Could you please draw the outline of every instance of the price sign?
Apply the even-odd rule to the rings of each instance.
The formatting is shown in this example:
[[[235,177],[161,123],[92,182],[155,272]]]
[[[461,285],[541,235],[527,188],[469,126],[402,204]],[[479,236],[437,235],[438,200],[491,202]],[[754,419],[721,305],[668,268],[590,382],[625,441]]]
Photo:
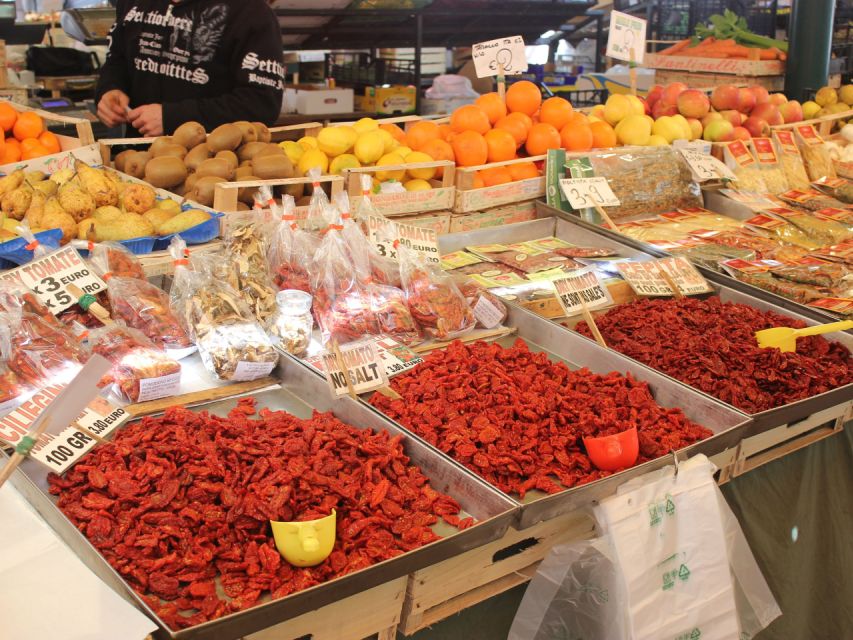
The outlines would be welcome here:
[[[73,284],[80,288],[85,293],[94,294],[107,289],[106,284],[93,272],[74,248],[67,246],[43,257],[3,274],[2,279],[13,281],[33,291],[42,303],[55,315],[75,304],[78,300],[67,291],[67,286]]]
[[[617,206],[621,204],[619,198],[615,195],[604,177],[594,177],[590,178],[569,178],[560,180],[560,185],[572,208],[577,210],[592,207],[596,205],[603,207]]]
[[[474,44],[472,48],[472,57],[475,67],[475,71],[478,78],[498,76],[503,68],[503,75],[515,75],[527,71],[528,67],[524,41],[522,36],[518,35]]]
[[[624,262],[616,265],[618,271],[638,295],[645,296],[672,296],[673,292],[653,262]]]
[[[368,219],[368,226],[370,239],[382,256],[397,260],[397,252],[392,239],[388,238],[388,232],[383,230],[389,223],[393,225],[395,238],[401,246],[405,246],[424,257],[429,263],[438,265],[441,261],[438,244],[438,235],[435,230],[408,224],[400,223],[372,216]]]
[[[735,174],[723,163],[717,159],[697,149],[696,148],[680,148],[679,151],[689,165],[694,178],[698,182],[702,182],[710,180],[736,180]]]
[[[643,62],[646,45],[646,33],[647,21],[631,15],[616,11],[612,11],[608,36],[606,55],[619,60],[634,62],[638,64]]]
[[[684,295],[694,295],[712,292],[713,289],[701,274],[690,261],[683,257],[672,257],[653,261],[658,267],[665,270],[669,275],[674,283]]]
[[[341,358],[343,367],[339,364],[334,353],[325,353],[322,357],[323,366],[327,381],[334,395],[339,396],[348,394],[347,376],[356,394],[365,393],[385,386],[389,383],[384,364],[379,356],[373,340],[351,343],[340,347]]]
[[[593,268],[589,268],[574,273],[566,277],[553,280],[553,284],[557,292],[559,301],[567,317],[580,313],[584,305],[589,310],[601,308],[612,304],[612,298],[607,288],[599,279]]]
[[[474,315],[477,320],[484,328],[489,329],[495,328],[503,321],[506,314],[504,309],[500,309],[494,304],[484,295],[480,295],[477,301],[472,308]]]
[[[375,345],[380,359],[385,365],[385,371],[388,378],[392,377],[413,368],[423,362],[423,358],[406,346],[387,336],[380,336],[374,340]]]

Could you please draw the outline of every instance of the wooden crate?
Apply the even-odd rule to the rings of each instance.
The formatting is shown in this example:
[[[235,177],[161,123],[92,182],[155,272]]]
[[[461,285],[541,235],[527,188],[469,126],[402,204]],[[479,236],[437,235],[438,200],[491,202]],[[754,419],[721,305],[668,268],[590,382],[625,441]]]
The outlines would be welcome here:
[[[592,519],[587,514],[573,513],[542,522],[521,532],[511,528],[501,539],[413,573],[409,577],[399,630],[405,635],[410,635],[458,612],[530,580],[540,563],[555,545],[592,537],[594,530]]]
[[[394,640],[406,591],[407,577],[402,577],[349,597],[309,613],[304,614],[255,633],[245,636],[244,640],[294,640],[308,636],[313,640],[360,640],[378,634],[378,640]]]
[[[91,121],[80,118],[75,118],[35,108],[8,100],[1,100],[11,105],[18,112],[28,111],[36,113],[47,123],[55,123],[65,125],[74,125],[77,133],[77,138],[73,137],[61,135],[57,136],[62,151],[65,151],[89,145],[94,144],[95,140],[92,128]],[[0,93],[6,90],[0,89]]]
[[[488,187],[474,188],[474,182],[475,174],[480,170],[522,163],[544,161],[547,156],[541,155],[470,167],[458,167],[456,173],[456,195],[453,209],[453,213],[465,213],[489,209],[503,205],[539,198],[545,195],[545,180],[544,176]]]
[[[398,116],[383,118],[373,118],[379,125],[388,124],[396,124],[405,130],[413,123],[424,119],[420,116],[416,115],[407,115],[403,116]],[[352,126],[357,121],[334,122],[328,126]]]
[[[353,211],[355,211],[362,197],[361,179],[364,174],[371,175],[381,171],[409,169],[440,168],[444,171],[441,178],[430,181],[433,186],[432,190],[397,193],[370,194],[371,202],[380,212],[387,216],[407,215],[440,210],[448,210],[453,206],[455,193],[454,178],[455,164],[443,159],[429,162],[392,165],[377,167],[362,167],[344,170],[344,174]]]
[[[309,177],[302,178],[272,179],[238,182],[221,182],[216,184],[214,194],[213,209],[218,212],[227,213],[238,211],[237,205],[238,201],[238,189],[246,187],[255,187],[266,186],[273,187],[299,184],[312,185],[313,179]],[[316,180],[320,183],[330,183],[331,194],[332,198],[343,191],[344,181],[343,177],[332,175],[323,175]],[[297,217],[304,217],[308,210],[308,206],[302,206],[295,209]]]
[[[663,85],[675,82],[682,82],[692,88],[703,89],[709,89],[722,84],[731,84],[741,86],[761,85],[771,92],[783,91],[785,75],[764,75],[760,76],[719,73],[657,69],[655,73],[655,82]]]
[[[757,60],[722,58],[709,58],[689,56],[670,56],[651,53],[646,53],[644,58],[642,66],[656,70],[656,74],[662,71],[676,71],[698,73],[725,76],[755,77],[768,76],[784,76],[786,69],[786,62],[777,60]],[[731,80],[722,83],[734,84]]]

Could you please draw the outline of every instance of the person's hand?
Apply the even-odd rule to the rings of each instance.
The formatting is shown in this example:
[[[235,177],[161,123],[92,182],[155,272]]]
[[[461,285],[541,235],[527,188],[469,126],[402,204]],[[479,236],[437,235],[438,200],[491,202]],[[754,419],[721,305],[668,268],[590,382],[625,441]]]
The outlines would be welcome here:
[[[98,103],[97,114],[99,119],[106,125],[110,127],[114,127],[127,121],[127,108],[129,104],[129,98],[123,91],[115,89],[105,92]]]
[[[130,124],[144,136],[149,137],[154,137],[163,135],[163,116],[161,104],[146,104],[138,107],[129,111],[127,115],[127,119]]]

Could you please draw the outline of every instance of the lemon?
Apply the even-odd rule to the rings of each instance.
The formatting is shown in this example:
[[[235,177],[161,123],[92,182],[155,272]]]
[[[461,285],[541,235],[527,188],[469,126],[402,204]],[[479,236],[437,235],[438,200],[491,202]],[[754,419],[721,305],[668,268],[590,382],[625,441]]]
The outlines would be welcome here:
[[[404,188],[408,191],[422,191],[431,190],[432,188],[431,184],[427,180],[421,179],[413,179],[404,183]]]
[[[305,136],[301,138],[296,142],[305,150],[314,149],[318,149],[319,145],[316,137],[310,136]]]
[[[354,154],[345,153],[333,158],[329,167],[329,174],[340,175],[347,169],[357,168],[361,166],[361,164]]]
[[[387,130],[381,129],[377,129],[376,133],[382,137],[383,143],[383,153],[386,154],[390,153],[396,147],[400,145],[394,138]]]
[[[279,143],[279,145],[285,152],[292,164],[297,164],[305,151],[305,148],[295,141],[284,141]]]
[[[398,155],[399,155],[405,159],[412,151],[411,147],[401,145],[397,147],[392,151]]]
[[[349,151],[355,141],[350,141],[350,137],[347,133],[337,128],[328,127],[321,130],[317,137],[318,149],[330,157],[336,157]]]
[[[302,175],[307,175],[309,170],[312,168],[319,168],[322,173],[326,173],[329,166],[329,159],[323,152],[318,149],[309,149],[303,154],[298,163],[298,168]]]
[[[375,175],[377,179],[381,182],[392,180],[401,181],[405,174],[405,169],[398,169],[400,170],[377,171]],[[383,155],[377,162],[375,166],[379,167],[381,166],[400,165],[404,163],[403,158],[393,153]]]
[[[429,180],[433,178],[437,171],[437,167],[428,167],[430,168],[409,169],[408,172],[411,177],[416,179]],[[405,159],[406,164],[433,162],[433,158],[427,154],[422,152],[411,152]]]
[[[815,118],[817,114],[821,109],[820,105],[813,101],[806,101],[802,106],[804,119],[808,120]]]
[[[667,146],[670,144],[665,137],[657,134],[653,134],[648,137],[648,139],[645,146]]]
[[[354,153],[359,160],[364,165],[371,164],[377,161],[384,153],[384,140],[378,131],[372,131],[359,135],[354,146]]]
[[[362,118],[353,124],[352,127],[360,134],[379,129],[379,123],[372,118]]]
[[[347,125],[339,125],[334,127],[341,135],[345,136],[351,148],[354,144],[360,134],[353,126]]]

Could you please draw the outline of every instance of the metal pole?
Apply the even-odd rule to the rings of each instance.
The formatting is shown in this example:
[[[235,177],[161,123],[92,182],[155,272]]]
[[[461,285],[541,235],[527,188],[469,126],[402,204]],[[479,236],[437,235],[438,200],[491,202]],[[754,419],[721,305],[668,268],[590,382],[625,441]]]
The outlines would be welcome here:
[[[415,111],[418,116],[421,112],[421,62],[422,52],[423,30],[423,15],[419,11],[416,15],[416,32],[414,56],[415,66],[416,107]]]
[[[785,86],[785,94],[793,99],[806,100],[806,90],[815,90],[827,84],[828,80],[835,4],[835,0],[793,0],[789,31],[789,47]]]
[[[595,56],[595,72],[598,73],[603,72],[601,54],[602,35],[603,23],[603,16],[599,15],[596,20]]]

